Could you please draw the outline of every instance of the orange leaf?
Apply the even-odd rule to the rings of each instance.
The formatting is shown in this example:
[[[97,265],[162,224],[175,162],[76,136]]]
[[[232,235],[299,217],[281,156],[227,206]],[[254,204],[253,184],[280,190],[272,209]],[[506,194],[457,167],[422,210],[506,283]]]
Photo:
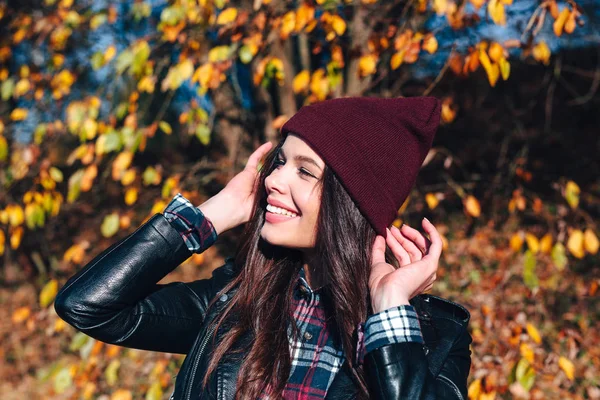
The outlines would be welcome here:
[[[481,209],[479,201],[473,196],[469,195],[463,200],[463,204],[465,209],[468,214],[474,217],[479,217],[481,212]]]
[[[566,7],[564,8],[563,8],[558,16],[554,22],[553,27],[554,32],[556,36],[561,36],[566,22],[570,14],[570,10]]]
[[[11,319],[14,324],[17,324],[22,322],[28,319],[31,313],[30,307],[26,306],[25,306],[18,308],[13,312],[12,317]]]

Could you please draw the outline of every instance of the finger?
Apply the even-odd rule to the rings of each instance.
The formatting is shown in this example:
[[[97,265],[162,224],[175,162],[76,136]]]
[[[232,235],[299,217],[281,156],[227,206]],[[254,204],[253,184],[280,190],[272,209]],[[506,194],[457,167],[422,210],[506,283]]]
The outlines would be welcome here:
[[[417,230],[405,224],[402,227],[401,233],[406,237],[416,244],[422,253],[426,254],[429,249],[430,241],[426,238]]]
[[[387,245],[388,245],[399,262],[401,267],[411,263],[411,257],[404,247],[398,242],[397,238],[393,232],[386,228],[386,230],[388,233],[386,240]],[[396,227],[392,227],[392,231],[393,229]]]
[[[250,156],[248,160],[245,168],[249,169],[254,172],[255,172],[261,159],[266,155],[273,145],[269,140],[256,149]]]
[[[395,237],[406,250],[410,256],[412,262],[420,260],[423,256],[423,252],[408,238],[402,234],[400,230],[393,226],[392,230]]]
[[[423,227],[430,237],[431,243],[428,253],[426,254],[424,258],[429,258],[437,260],[439,259],[441,254],[443,245],[441,237],[439,233],[435,227],[428,219],[424,218],[423,223]]]
[[[385,263],[385,244],[386,242],[383,236],[379,235],[377,235],[373,245],[372,252],[372,263],[373,265],[381,262]]]

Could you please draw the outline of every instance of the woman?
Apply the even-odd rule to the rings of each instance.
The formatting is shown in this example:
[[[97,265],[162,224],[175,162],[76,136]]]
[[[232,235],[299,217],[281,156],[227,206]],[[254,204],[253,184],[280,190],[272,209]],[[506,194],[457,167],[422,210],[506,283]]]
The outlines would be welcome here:
[[[376,398],[381,399],[466,399],[470,359],[469,312],[459,304],[425,293],[435,280],[442,244],[436,228],[424,218],[422,225],[430,240],[411,227],[387,229],[414,184],[440,122],[440,102],[432,97],[384,99],[357,97],[328,100],[302,108],[282,126],[283,140],[271,151],[271,143],[262,144],[250,157],[245,169],[230,181],[222,191],[196,208],[179,193],[166,207],[130,235],[106,249],[69,280],[56,296],[55,311],[72,326],[103,342],[140,349],[187,354],[176,381],[172,399],[253,399],[257,398],[322,399]],[[212,279],[160,285],[156,283],[194,253],[202,253],[225,231],[246,222],[243,238],[235,255],[213,273]],[[266,155],[263,168],[257,173],[258,163]]]

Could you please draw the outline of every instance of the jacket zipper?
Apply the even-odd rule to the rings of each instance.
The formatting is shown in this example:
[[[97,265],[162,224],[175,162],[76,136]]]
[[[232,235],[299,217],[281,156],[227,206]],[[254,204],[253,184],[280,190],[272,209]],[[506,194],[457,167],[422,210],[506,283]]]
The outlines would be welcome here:
[[[464,400],[462,394],[454,382],[449,378],[444,375],[440,374],[438,374],[438,377],[441,378],[449,384],[454,390],[459,400]]]
[[[191,393],[195,376],[197,369],[199,363],[202,357],[202,355],[210,337],[215,329],[213,325],[207,332],[202,343],[201,344],[200,349],[195,359],[189,381],[188,380],[187,400],[191,399]]]

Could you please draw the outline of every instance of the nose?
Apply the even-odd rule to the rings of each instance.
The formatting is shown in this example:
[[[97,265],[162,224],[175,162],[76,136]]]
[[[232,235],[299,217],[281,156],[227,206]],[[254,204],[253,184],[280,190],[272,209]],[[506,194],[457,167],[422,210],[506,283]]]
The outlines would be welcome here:
[[[276,168],[272,170],[270,174],[265,178],[265,187],[268,195],[274,191],[281,193],[281,194],[286,193],[287,189],[286,190],[287,186],[285,182],[285,178],[283,173],[283,167],[279,167],[281,168]]]

